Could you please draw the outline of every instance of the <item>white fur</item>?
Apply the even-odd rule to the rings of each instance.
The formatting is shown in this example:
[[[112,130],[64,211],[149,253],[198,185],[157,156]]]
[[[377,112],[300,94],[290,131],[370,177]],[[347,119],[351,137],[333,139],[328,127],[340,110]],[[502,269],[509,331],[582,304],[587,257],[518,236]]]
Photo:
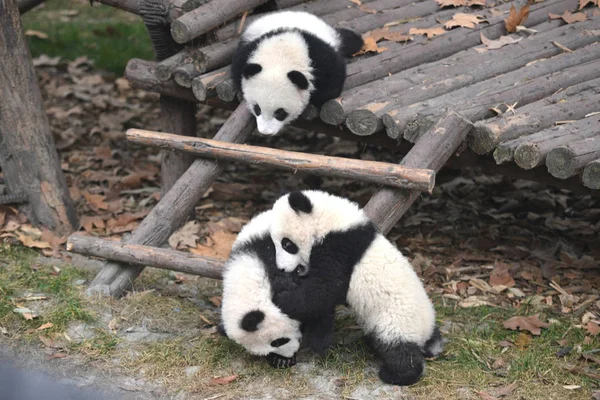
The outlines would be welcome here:
[[[259,64],[263,67],[262,71],[249,79],[242,79],[242,90],[249,109],[252,113],[254,105],[258,103],[261,109],[261,113],[257,118],[257,124],[259,132],[265,135],[276,135],[285,124],[298,118],[309,102],[311,93],[314,88],[311,82],[313,77],[307,45],[301,35],[296,32],[287,32],[262,40],[247,62]],[[298,89],[286,75],[293,69],[304,74],[309,81],[309,87],[306,91]],[[273,117],[278,108],[282,108],[290,115],[283,121],[279,121]]]
[[[354,268],[347,296],[348,303],[363,325],[366,333],[370,333],[385,344],[394,344],[398,339],[422,345],[432,336],[435,325],[435,311],[420,280],[407,259],[402,255],[400,251],[381,234],[378,233],[360,261]],[[343,231],[369,220],[357,204],[343,198],[319,191],[303,191],[313,204],[312,213],[297,213],[290,207],[287,195],[279,199],[273,207],[274,214],[271,224],[271,235],[276,247],[278,267],[290,272],[299,264],[307,265],[313,245],[323,239],[326,234],[332,231]],[[294,255],[285,252],[280,244],[283,237],[290,238],[299,248],[299,252]]]
[[[272,352],[288,358],[293,356],[298,350],[301,341],[300,322],[291,319],[272,303],[271,288],[264,264],[255,254],[234,252],[244,243],[250,240],[254,236],[266,232],[269,226],[272,215],[272,211],[267,211],[252,219],[240,232],[233,247],[233,255],[226,263],[223,277],[222,318],[225,330],[229,338],[241,345],[249,352],[256,355],[266,355]],[[254,310],[260,310],[265,314],[265,318],[259,325],[259,329],[254,332],[248,332],[241,329],[240,324],[244,316],[249,312]],[[279,347],[271,347],[271,341],[287,336],[291,341]]]
[[[332,46],[335,50],[339,50],[341,40],[336,30],[315,15],[306,12],[298,11],[285,11],[271,13],[259,18],[249,25],[242,35],[243,40],[248,41],[252,41],[265,34],[280,29],[296,29],[308,32],[318,37]]]

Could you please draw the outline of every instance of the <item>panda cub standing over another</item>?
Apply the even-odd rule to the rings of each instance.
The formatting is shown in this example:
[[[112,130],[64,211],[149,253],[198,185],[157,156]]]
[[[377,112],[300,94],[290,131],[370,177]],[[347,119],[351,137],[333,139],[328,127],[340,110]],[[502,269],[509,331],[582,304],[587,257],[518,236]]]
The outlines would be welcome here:
[[[236,239],[230,256],[225,265],[223,277],[223,289],[221,311],[222,324],[219,329],[228,337],[244,347],[249,352],[255,355],[266,356],[270,364],[278,369],[293,366],[296,362],[295,355],[299,348],[301,339],[300,322],[290,318],[272,303],[272,291],[269,277],[275,277],[277,271],[275,265],[275,249],[268,232],[272,213],[268,211],[260,214],[246,224]],[[290,288],[289,280],[281,279],[280,283],[282,288]]]
[[[346,65],[343,56],[350,56],[360,50],[363,45],[361,36],[347,29],[335,29],[314,15],[306,12],[285,11],[271,13],[254,21],[244,32],[232,61],[231,74],[237,89],[241,91],[251,112],[256,116],[258,131],[265,135],[276,135],[284,125],[298,118],[310,102],[319,108],[328,100],[338,97],[341,93],[346,76]]]
[[[435,321],[435,311],[419,278],[406,258],[375,227],[355,202],[320,191],[293,192],[279,199],[274,205],[271,226],[271,234],[276,250],[277,267],[302,277],[299,286],[275,294],[274,303],[285,313],[292,318],[302,321],[329,313],[338,304],[347,303],[356,314],[372,344],[383,361],[379,375],[384,382],[399,385],[409,385],[418,382],[424,371],[425,365],[424,357],[433,357],[442,352],[443,342]]]

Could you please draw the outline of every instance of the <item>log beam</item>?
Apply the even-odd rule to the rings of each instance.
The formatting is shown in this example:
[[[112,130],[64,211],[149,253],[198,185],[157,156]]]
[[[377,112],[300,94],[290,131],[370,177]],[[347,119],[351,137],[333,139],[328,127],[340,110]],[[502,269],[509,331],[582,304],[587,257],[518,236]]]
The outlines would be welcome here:
[[[582,177],[583,184],[588,188],[596,190],[600,190],[600,159],[591,162],[586,165],[583,172]]]
[[[583,171],[584,167],[589,163],[600,158],[600,127],[596,124],[595,129],[597,136],[587,138],[556,148],[549,152],[546,159],[546,165],[550,174],[560,179],[566,179],[575,175]]]
[[[125,263],[142,267],[153,267],[216,279],[222,279],[222,273],[224,265],[224,260],[208,257],[204,257],[176,250],[125,243],[106,239],[84,236],[80,234],[74,234],[69,237],[66,247],[67,251],[88,256],[97,257],[116,262]]]
[[[436,125],[426,132],[403,159],[400,164],[407,167],[431,169],[438,172],[463,142],[472,127],[472,123],[452,110],[448,110]],[[365,207],[366,214],[385,235],[397,222],[420,195],[420,192],[401,189],[393,189],[385,188],[378,191],[370,200]]]
[[[217,177],[223,171],[223,166],[215,162],[206,160],[196,160],[185,173],[162,198],[131,236],[127,243],[155,246],[160,246],[165,243],[173,232],[181,226],[193,210],[195,205]],[[110,294],[118,297],[131,287],[132,282],[142,271],[144,267],[111,262],[107,262],[101,272],[96,276],[91,285],[90,291]],[[256,127],[255,119],[250,113],[245,104],[240,104],[215,136],[215,140],[239,143],[245,141]]]
[[[38,85],[38,80],[31,59],[31,55],[24,35],[16,0],[5,0],[0,2],[0,58],[2,62],[0,73],[0,161],[7,190],[12,194],[25,193],[29,202],[21,207],[32,223],[44,225],[60,236],[71,232],[78,227],[78,218],[72,203],[55,146]]]
[[[130,142],[160,149],[182,151],[198,156],[219,161],[223,160],[262,165],[294,171],[307,171],[314,174],[363,181],[383,185],[413,190],[431,192],[434,186],[435,172],[429,169],[412,168],[383,162],[360,160],[338,157],[323,156],[242,144],[226,143],[208,139],[194,138],[170,134],[130,128],[127,132],[127,138]]]

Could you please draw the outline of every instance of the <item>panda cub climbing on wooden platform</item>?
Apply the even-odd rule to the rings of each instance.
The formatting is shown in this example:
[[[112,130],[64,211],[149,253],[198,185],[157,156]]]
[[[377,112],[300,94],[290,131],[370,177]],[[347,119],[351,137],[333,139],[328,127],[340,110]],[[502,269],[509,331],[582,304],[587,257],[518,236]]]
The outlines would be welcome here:
[[[286,125],[300,116],[309,103],[319,108],[328,100],[335,98],[341,94],[346,76],[346,64],[344,59],[359,51],[364,46],[361,36],[347,29],[335,29],[314,15],[306,12],[284,11],[267,14],[251,23],[243,33],[232,62],[231,73],[235,86],[242,94],[251,112],[256,116],[258,131],[265,135],[275,135]]]
[[[290,193],[277,200],[274,206],[270,233],[275,246],[277,267],[300,278],[299,284],[274,294],[273,301],[288,317],[304,322],[329,316],[337,304],[347,304],[354,312],[383,363],[378,374],[384,382],[397,385],[410,385],[419,381],[425,369],[425,358],[437,356],[443,349],[443,342],[435,320],[435,311],[422,283],[410,264],[400,251],[381,234],[355,202],[320,191],[310,190]],[[307,325],[306,331],[319,331]]]

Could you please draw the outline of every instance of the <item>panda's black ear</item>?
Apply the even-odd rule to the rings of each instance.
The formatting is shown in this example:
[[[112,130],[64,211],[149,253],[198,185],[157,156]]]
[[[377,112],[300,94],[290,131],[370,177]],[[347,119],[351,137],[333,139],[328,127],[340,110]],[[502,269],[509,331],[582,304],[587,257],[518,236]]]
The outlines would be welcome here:
[[[303,193],[299,191],[294,191],[289,194],[288,199],[290,205],[293,210],[297,212],[312,213],[312,204],[309,198]]]
[[[309,85],[309,83],[305,75],[298,71],[294,70],[288,73],[288,77],[294,85],[298,87],[300,89],[304,90],[308,89]]]
[[[252,63],[250,63],[245,66],[242,73],[244,78],[247,79],[261,72],[262,70],[262,66],[258,64]]]

